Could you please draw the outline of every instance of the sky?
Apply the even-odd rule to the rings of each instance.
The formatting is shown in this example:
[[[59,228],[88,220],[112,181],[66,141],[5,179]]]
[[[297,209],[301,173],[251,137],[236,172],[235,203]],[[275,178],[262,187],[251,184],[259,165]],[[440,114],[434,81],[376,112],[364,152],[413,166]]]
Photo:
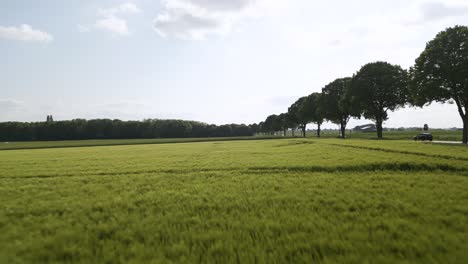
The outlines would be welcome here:
[[[106,118],[126,120],[140,120],[148,118],[196,120],[214,124],[241,123],[249,124],[263,121],[268,115],[283,113],[298,98],[320,90],[334,79],[351,76],[368,62],[385,61],[408,69],[423,50],[427,42],[445,28],[456,25],[468,25],[468,1],[464,0],[357,0],[353,1],[343,0],[314,1],[306,0],[80,0],[61,1],[0,0],[0,121],[45,121],[47,115],[52,114],[55,120]],[[407,107],[390,114],[385,127],[406,127],[421,126],[426,123],[431,127],[463,127],[455,105],[434,103],[422,109]],[[351,126],[370,122],[362,119],[350,121]],[[337,128],[335,124],[326,124],[326,128]]]

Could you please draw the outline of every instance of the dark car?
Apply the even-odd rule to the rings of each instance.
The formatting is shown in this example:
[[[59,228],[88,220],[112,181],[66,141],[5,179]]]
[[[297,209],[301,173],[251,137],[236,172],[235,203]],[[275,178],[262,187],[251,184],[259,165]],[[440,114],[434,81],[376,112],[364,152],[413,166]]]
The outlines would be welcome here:
[[[416,135],[414,138],[415,141],[420,140],[424,141],[427,140],[432,141],[433,139],[433,138],[432,134],[428,133],[423,133]]]

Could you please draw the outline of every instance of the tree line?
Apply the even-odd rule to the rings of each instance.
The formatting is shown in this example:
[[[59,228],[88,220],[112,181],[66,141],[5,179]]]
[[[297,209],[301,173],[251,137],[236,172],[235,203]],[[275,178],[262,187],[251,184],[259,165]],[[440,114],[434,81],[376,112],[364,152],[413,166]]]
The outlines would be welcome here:
[[[366,64],[351,77],[339,78],[324,86],[319,93],[314,93],[300,98],[289,107],[287,112],[277,115],[271,115],[258,125],[263,133],[273,133],[281,131],[285,134],[288,129],[292,129],[293,134],[298,127],[302,132],[302,136],[306,136],[306,126],[314,122],[317,126],[317,137],[320,137],[321,125],[325,120],[340,125],[340,137],[345,138],[347,122],[353,117],[358,118],[362,117],[375,121],[378,139],[383,138],[383,122],[387,120],[389,111],[394,111],[407,105],[421,107],[428,105],[435,101],[456,104],[460,116],[463,122],[463,143],[468,144],[468,27],[464,26],[455,26],[438,33],[435,38],[427,43],[425,49],[415,61],[414,65],[407,71],[400,66],[380,61]]]
[[[77,119],[66,121],[53,121],[52,116],[47,116],[47,122],[8,122],[0,123],[0,141],[23,141],[46,140],[73,140],[96,139],[127,139],[150,138],[177,138],[200,137],[221,137],[252,136],[258,131],[257,125],[231,124],[218,126],[195,121],[172,120],[149,119],[141,121],[126,121],[106,119],[97,119],[93,120]]]

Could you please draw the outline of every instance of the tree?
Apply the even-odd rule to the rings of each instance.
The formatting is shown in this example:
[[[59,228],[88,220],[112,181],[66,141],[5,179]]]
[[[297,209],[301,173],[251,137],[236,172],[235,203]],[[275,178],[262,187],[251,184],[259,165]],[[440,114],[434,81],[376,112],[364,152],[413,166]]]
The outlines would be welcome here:
[[[251,136],[255,133],[252,128],[243,124],[232,124],[217,126],[194,121],[148,119],[141,121],[125,121],[106,119],[84,120],[86,119],[76,119],[68,121],[51,121],[52,118],[49,114],[47,118],[48,122],[23,123],[19,122],[0,122],[0,141],[57,140],[98,139],[153,138],[170,138],[193,137],[217,137],[240,136]]]
[[[298,125],[295,116],[289,112],[288,112],[284,114],[286,114],[286,123],[288,128],[291,128],[291,132],[293,137],[295,136],[295,130],[297,129]]]
[[[278,121],[282,131],[283,131],[283,136],[286,137],[287,135],[287,131],[289,127],[289,118],[287,113],[283,113],[278,116]]]
[[[460,116],[463,122],[463,143],[468,144],[468,116],[467,112],[468,104],[468,27],[464,26],[455,26],[437,34],[435,38],[426,44],[426,48],[416,60],[414,66],[410,70],[410,87],[413,104],[421,107],[434,101],[441,102],[455,102]]]
[[[287,109],[290,117],[290,121],[295,124],[297,124],[302,131],[303,137],[306,137],[306,127],[307,125],[310,121],[309,116],[307,116],[305,104],[307,99],[307,97],[301,97]]]
[[[268,116],[264,123],[264,126],[265,130],[271,134],[273,134],[278,131],[282,130],[281,122],[278,115],[271,115],[269,116]]]
[[[321,137],[321,126],[324,120],[323,109],[323,101],[322,94],[320,93],[313,93],[308,96],[303,105],[304,109],[305,118],[310,122],[316,123],[317,125],[317,137]]]
[[[255,124],[251,124],[247,127],[249,127],[250,131],[253,135],[255,135],[261,131],[261,125],[259,124],[253,123]]]
[[[404,106],[408,99],[407,72],[399,66],[390,64],[386,62],[375,62],[364,65],[353,77],[349,91],[350,100],[354,110],[368,119],[374,120],[376,124],[378,138],[382,139],[383,122],[388,119],[388,111],[393,111]]]
[[[347,124],[349,120],[352,115],[351,113],[352,111],[350,99],[348,91],[351,85],[352,78],[348,77],[346,78],[341,78],[334,81],[325,86],[322,90],[322,111],[325,119],[329,120],[329,121],[340,125],[341,135],[342,138],[345,138],[346,128]]]
[[[266,131],[267,133],[264,121],[260,121],[262,122],[259,122],[258,127],[258,132],[263,133],[261,134],[265,135]]]

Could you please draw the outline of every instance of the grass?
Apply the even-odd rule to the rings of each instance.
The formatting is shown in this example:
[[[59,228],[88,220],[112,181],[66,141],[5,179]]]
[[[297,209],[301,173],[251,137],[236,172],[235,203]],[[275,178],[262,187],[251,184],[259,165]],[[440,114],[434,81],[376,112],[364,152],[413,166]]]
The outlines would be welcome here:
[[[54,141],[34,141],[12,142],[0,142],[0,150],[30,149],[57,148],[80,147],[108,146],[121,145],[129,145],[152,144],[184,143],[191,142],[223,141],[246,140],[278,139],[280,137],[274,136],[253,136],[251,137],[223,137],[201,138],[163,138],[141,139],[110,139],[88,140],[76,140]]]
[[[457,131],[438,129],[433,129],[429,131],[433,136],[434,140],[441,141],[462,141],[462,131]],[[416,135],[420,133],[424,133],[426,131],[384,131],[383,133],[384,139],[389,140],[412,140]],[[377,139],[376,132],[357,132],[347,131],[346,137],[353,139]],[[327,138],[334,138],[338,137],[339,132],[335,131],[322,131],[322,137]],[[315,132],[310,131],[308,134],[309,137],[315,137]],[[308,129],[313,129],[316,128],[312,126]]]
[[[227,141],[167,144],[109,146],[0,151],[0,263],[31,263],[58,262],[91,263],[192,263],[402,263],[465,263],[468,257],[468,148],[396,140],[388,141],[321,139],[285,139],[275,140]]]
[[[0,142],[0,150],[31,149],[81,147],[108,146],[121,145],[159,144],[196,142],[219,141],[250,140],[279,139],[284,139],[283,134],[279,132],[277,136],[269,136],[261,135],[249,137],[231,137],[209,138],[180,138],[132,139],[111,139],[89,140],[48,141]],[[432,130],[431,133],[433,134],[434,140],[449,141],[461,141],[462,137],[462,131],[436,130]],[[405,140],[412,139],[417,134],[422,132],[420,131],[385,131],[384,134],[385,139],[390,140]],[[376,133],[369,133],[353,132],[347,131],[347,137],[351,139],[376,139]],[[338,131],[322,131],[322,138],[338,138]],[[315,137],[315,132],[308,131],[307,137]],[[287,138],[293,137],[290,131]],[[299,132],[294,135],[300,138],[300,133]]]

